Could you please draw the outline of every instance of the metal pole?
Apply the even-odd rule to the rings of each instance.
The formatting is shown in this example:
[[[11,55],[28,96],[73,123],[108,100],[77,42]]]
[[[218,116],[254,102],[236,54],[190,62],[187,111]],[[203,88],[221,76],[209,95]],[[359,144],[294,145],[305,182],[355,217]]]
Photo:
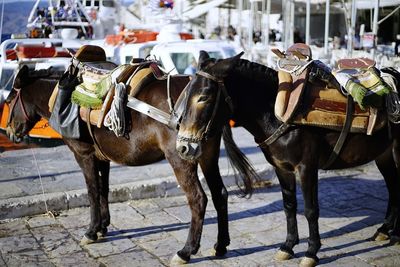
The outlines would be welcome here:
[[[253,45],[253,30],[254,24],[253,26],[254,14],[254,1],[250,0],[250,14],[248,32],[248,51],[251,52],[251,49]]]
[[[373,47],[371,50],[371,54],[372,58],[375,58],[375,50],[377,43],[378,24],[379,14],[379,8],[380,0],[375,0],[374,12],[373,21],[373,32],[374,40]]]
[[[353,47],[353,43],[355,34],[355,30],[356,14],[356,1],[354,0],[352,0],[351,9],[351,25],[349,28],[347,50],[349,58],[350,57],[352,56]]]
[[[266,22],[265,37],[264,41],[265,41],[264,45],[267,47],[269,44],[270,39],[269,41],[270,22],[271,4],[271,0],[267,0],[266,13]]]
[[[292,44],[294,43],[294,26],[295,10],[295,4],[294,0],[292,0],[290,3],[290,30],[289,43]]]
[[[325,26],[324,43],[324,54],[327,55],[328,53],[328,44],[329,32],[329,28],[330,10],[330,0],[326,0],[326,4],[325,19]]]
[[[3,0],[2,3],[1,15],[0,28],[0,44],[2,41],[3,28],[4,12],[4,7],[5,1]],[[4,55],[6,55],[5,53]]]
[[[242,35],[242,30],[241,26],[242,24],[242,18],[243,4],[243,0],[237,0],[238,14],[238,20],[236,28],[240,38],[242,38],[243,34]]]
[[[306,5],[306,27],[305,38],[305,42],[308,46],[310,43],[310,0],[307,0]]]
[[[40,2],[40,0],[37,0],[34,5],[32,9],[28,18],[28,24],[32,22],[33,22],[36,10]]]

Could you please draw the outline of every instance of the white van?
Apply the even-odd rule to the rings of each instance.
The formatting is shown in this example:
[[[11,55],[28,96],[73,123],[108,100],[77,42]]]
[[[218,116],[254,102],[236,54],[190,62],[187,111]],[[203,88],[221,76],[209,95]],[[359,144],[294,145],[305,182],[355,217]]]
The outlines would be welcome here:
[[[221,59],[231,57],[242,51],[236,51],[233,45],[221,40],[214,40],[192,39],[194,40],[179,41],[175,42],[161,43],[154,46],[150,53],[151,58],[155,58],[156,60],[160,61],[166,71],[171,71],[171,74],[184,74],[186,69],[192,64],[196,66],[199,56],[201,50],[207,51],[212,58]],[[186,74],[190,74],[187,71]]]

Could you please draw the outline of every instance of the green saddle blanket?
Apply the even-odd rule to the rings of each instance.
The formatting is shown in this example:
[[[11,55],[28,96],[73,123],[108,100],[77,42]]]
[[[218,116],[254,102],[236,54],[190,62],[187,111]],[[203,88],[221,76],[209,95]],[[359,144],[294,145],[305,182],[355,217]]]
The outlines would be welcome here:
[[[357,102],[360,108],[364,109],[367,107],[371,107],[380,108],[383,103],[383,97],[388,94],[392,90],[380,76],[379,70],[374,67],[371,67],[367,69],[344,69],[332,72],[337,80],[353,98],[355,102]]]
[[[96,63],[100,66],[93,66],[93,65],[86,67],[84,66],[81,72],[81,77],[82,83],[76,86],[72,94],[71,99],[72,102],[77,104],[80,106],[93,109],[100,109],[103,103],[103,101],[107,93],[112,87],[116,80],[122,72],[126,69],[129,64],[122,65],[117,67],[110,70],[106,68],[112,65],[103,65],[107,63],[105,62],[101,63]]]

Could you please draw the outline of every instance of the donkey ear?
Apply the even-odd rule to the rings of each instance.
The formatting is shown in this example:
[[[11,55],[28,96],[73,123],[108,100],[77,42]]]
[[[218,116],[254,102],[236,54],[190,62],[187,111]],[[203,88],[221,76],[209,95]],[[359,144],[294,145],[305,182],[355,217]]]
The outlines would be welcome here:
[[[23,65],[19,70],[16,76],[16,78],[19,77],[17,78],[22,78],[28,76],[29,74],[29,67],[27,65]]]
[[[203,50],[201,50],[199,54],[199,64],[203,63],[204,61],[210,58],[209,54],[207,52]]]
[[[231,69],[237,64],[240,59],[240,57],[245,53],[243,52],[242,52],[238,54],[237,55],[230,58],[224,59],[217,62],[212,68],[212,73],[218,77],[226,77]]]
[[[22,65],[15,76],[14,80],[14,84],[13,86],[17,88],[21,88],[23,83],[26,81],[29,76],[29,67],[26,65]]]

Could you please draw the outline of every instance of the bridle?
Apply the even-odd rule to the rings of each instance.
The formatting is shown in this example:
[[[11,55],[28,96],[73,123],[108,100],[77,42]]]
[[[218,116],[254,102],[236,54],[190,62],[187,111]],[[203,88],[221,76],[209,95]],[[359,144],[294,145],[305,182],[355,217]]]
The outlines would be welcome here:
[[[14,113],[14,109],[17,103],[19,103],[21,107],[25,120],[30,121],[32,121],[32,119],[30,119],[28,115],[24,104],[21,95],[21,88],[17,88],[13,87],[13,91],[14,89],[16,91],[16,95],[11,101],[9,105],[9,112],[6,126],[9,126],[11,122],[13,111]]]
[[[227,104],[231,113],[233,113],[233,105],[231,97],[229,96],[225,86],[224,83],[223,79],[220,79],[210,74],[200,70],[196,72],[196,74],[217,83],[218,85],[218,89],[217,94],[216,103],[214,106],[212,114],[206,126],[202,132],[195,137],[186,137],[178,135],[177,139],[180,141],[194,142],[200,142],[203,140],[208,138],[210,134],[212,124],[213,124],[219,105],[221,95],[221,91],[224,97],[224,100]]]

